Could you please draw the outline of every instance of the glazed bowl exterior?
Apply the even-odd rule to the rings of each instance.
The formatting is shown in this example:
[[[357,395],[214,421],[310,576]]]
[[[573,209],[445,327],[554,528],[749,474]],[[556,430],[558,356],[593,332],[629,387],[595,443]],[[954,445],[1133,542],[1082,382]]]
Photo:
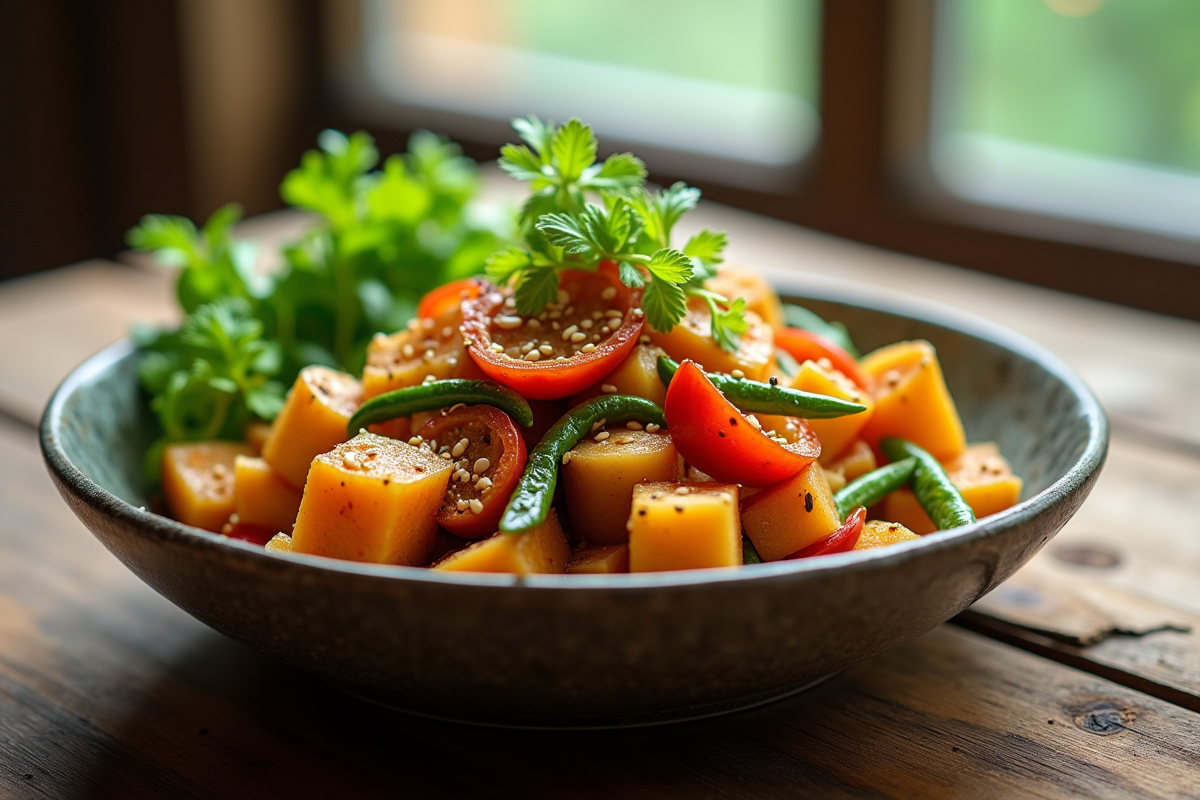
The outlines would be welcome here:
[[[316,673],[360,693],[409,710],[444,717],[516,724],[605,724],[689,715],[687,709],[715,709],[784,692],[908,641],[956,615],[1011,574],[1052,538],[1083,502],[1102,466],[1108,442],[1107,420],[1091,392],[1058,358],[1012,332],[941,307],[874,294],[842,283],[798,281],[782,290],[824,316],[846,322],[863,351],[894,341],[924,337],[936,347],[971,441],[996,441],[1026,485],[1020,504],[974,524],[887,548],[740,568],[626,575],[528,576],[455,573],[268,554],[261,548],[193,528],[144,510],[151,501],[141,471],[142,455],[156,434],[155,421],[137,384],[134,348],[124,341],[92,357],[66,379],[44,413],[40,440],[50,473],[70,507],[105,546],[151,587],[201,621],[294,666]]]

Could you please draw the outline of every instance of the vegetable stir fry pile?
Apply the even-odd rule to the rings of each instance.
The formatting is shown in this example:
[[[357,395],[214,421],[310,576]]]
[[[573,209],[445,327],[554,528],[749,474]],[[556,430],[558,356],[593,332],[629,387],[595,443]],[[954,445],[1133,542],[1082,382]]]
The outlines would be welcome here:
[[[781,301],[760,275],[722,261],[725,234],[704,230],[679,244],[671,230],[700,197],[690,186],[648,189],[641,160],[624,153],[599,161],[592,129],[575,119],[560,127],[531,117],[513,122],[524,143],[505,145],[499,164],[532,190],[514,226],[516,240],[482,258],[453,255],[433,268],[397,255],[408,222],[424,214],[458,225],[457,253],[471,251],[461,214],[466,195],[439,218],[432,200],[417,213],[400,187],[422,173],[406,160],[389,160],[381,174],[365,179],[375,157],[351,154],[363,139],[338,139],[285,181],[285,196],[324,215],[269,288],[255,287],[222,218],[174,249],[143,237],[163,218],[148,218],[133,236],[142,246],[187,254],[179,295],[189,315],[182,329],[146,339],[141,371],[165,431],[152,457],[169,511],[181,521],[265,546],[267,550],[444,570],[525,573],[609,573],[728,567],[828,555],[901,543],[1002,510],[1018,501],[1022,484],[992,444],[969,445],[931,343],[901,341],[860,356],[846,327]],[[312,322],[291,288],[303,252],[322,258],[332,312]],[[368,311],[364,280],[387,292],[386,312]],[[295,372],[286,400],[273,381]],[[395,302],[418,286],[425,292],[418,303]],[[191,398],[194,381],[214,397]]]

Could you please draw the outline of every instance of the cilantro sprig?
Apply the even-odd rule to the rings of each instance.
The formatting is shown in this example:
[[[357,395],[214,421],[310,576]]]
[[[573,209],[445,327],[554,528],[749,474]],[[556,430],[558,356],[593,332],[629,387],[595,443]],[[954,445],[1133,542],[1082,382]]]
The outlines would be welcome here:
[[[409,320],[421,294],[449,281],[481,272],[486,259],[506,237],[503,227],[487,222],[470,206],[478,190],[477,166],[452,143],[423,131],[410,138],[408,151],[383,160],[369,135],[324,131],[317,144],[283,180],[280,193],[291,206],[314,214],[314,222],[298,241],[283,246],[281,268],[269,274],[258,269],[256,246],[233,236],[242,209],[234,203],[220,208],[200,227],[185,217],[149,214],[127,234],[128,244],[179,270],[177,297],[186,318],[179,329],[136,332],[140,349],[139,374],[164,433],[160,442],[242,437],[242,427],[253,418],[271,420],[281,407],[283,391],[305,364],[320,363],[357,373],[362,367],[367,342],[375,332],[396,330]]]
[[[523,206],[519,222],[524,246],[502,249],[489,259],[485,273],[494,283],[514,285],[518,313],[536,314],[556,297],[561,269],[595,270],[603,260],[617,263],[621,281],[632,288],[644,288],[642,306],[650,326],[666,333],[686,316],[689,297],[701,297],[711,310],[713,339],[725,350],[737,350],[740,335],[746,331],[745,304],[703,288],[704,281],[714,276],[727,240],[723,233],[704,230],[690,238],[681,250],[672,247],[671,233],[677,222],[699,202],[700,191],[679,182],[664,190],[647,189],[645,164],[630,153],[619,153],[597,162],[598,144],[591,127],[574,118],[560,127],[532,116],[511,123],[525,144],[505,144],[498,164],[512,177],[529,183],[532,193]],[[598,198],[599,204],[589,202],[589,196]]]

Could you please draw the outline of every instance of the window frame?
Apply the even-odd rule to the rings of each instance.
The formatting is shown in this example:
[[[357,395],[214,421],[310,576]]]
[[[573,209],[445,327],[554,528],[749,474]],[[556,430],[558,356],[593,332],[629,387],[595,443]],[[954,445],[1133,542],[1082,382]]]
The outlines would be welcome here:
[[[656,181],[666,183],[682,177],[702,189],[707,198],[857,241],[1035,285],[1179,317],[1200,320],[1200,245],[1154,234],[968,202],[943,189],[933,175],[928,154],[933,91],[936,0],[840,0],[824,3],[821,11],[819,116],[820,129],[816,145],[796,171],[768,190],[742,188],[689,176],[689,156],[639,145]],[[355,4],[326,0],[312,17],[324,33],[320,71],[324,78],[319,117],[347,127],[381,128],[381,144],[400,147],[407,132],[419,127],[467,131],[463,145],[470,156],[494,159],[498,145],[512,137],[504,122],[414,108],[374,110],[364,97],[338,97],[357,35]]]

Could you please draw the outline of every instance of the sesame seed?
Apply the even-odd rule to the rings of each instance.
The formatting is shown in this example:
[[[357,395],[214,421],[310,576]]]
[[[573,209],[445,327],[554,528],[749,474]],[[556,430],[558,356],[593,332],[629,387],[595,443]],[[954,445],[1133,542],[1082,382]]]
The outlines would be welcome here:
[[[469,338],[465,337],[462,339],[464,348],[470,348],[473,344],[473,340]]]
[[[569,338],[571,342],[575,343],[584,342],[587,338],[587,334],[580,332],[574,332]]]
[[[359,465],[357,458],[351,453],[347,453],[343,455],[343,466],[347,469],[357,469]]]
[[[520,316],[510,315],[498,315],[494,321],[496,326],[504,330],[515,330],[519,328],[524,324],[524,320]]]
[[[601,335],[605,335],[609,334],[612,330],[606,325],[600,328],[599,331]]]
[[[593,334],[591,338],[593,342],[599,342],[601,338],[599,334]]]
[[[211,471],[214,477],[220,478],[225,476],[228,472],[228,469],[225,464],[219,463],[213,465]]]
[[[650,345],[652,340],[649,335],[644,334],[639,337],[639,341],[641,344]]]
[[[569,293],[562,289],[558,289],[556,293],[556,297],[558,305],[567,305],[570,301],[570,297]]]
[[[416,331],[420,326],[420,321],[414,318],[409,320],[407,324],[407,328],[412,331]]]
[[[427,374],[423,379],[423,383],[435,382],[437,379],[435,375],[431,374]]]
[[[586,330],[590,330],[594,325],[594,321],[590,319],[583,319],[579,324],[582,329]]]
[[[458,442],[454,446],[451,452],[452,456],[456,458],[461,457],[469,444],[469,440],[464,437]]]
[[[690,494],[690,488],[686,486],[681,486],[676,488],[674,493],[677,495],[686,495]]]
[[[745,373],[740,369],[734,369],[731,373],[732,377],[737,379],[741,379],[745,377]]]
[[[618,389],[615,385],[609,384],[604,384],[600,387],[602,392],[608,394],[613,394],[617,393]]]
[[[499,354],[504,352],[504,347],[498,343],[494,342],[490,345],[490,349],[494,352]]]
[[[826,357],[822,357],[817,360],[817,365],[826,370],[831,370],[833,367],[832,362]]]
[[[718,496],[723,503],[727,504],[731,503],[733,498],[731,494],[727,492],[720,492]]]
[[[465,408],[467,404],[459,402],[453,405],[448,409],[447,409],[445,413],[448,414],[452,413],[461,408]]]
[[[401,349],[401,354],[404,358],[408,359],[413,357],[415,352],[413,345],[410,343],[405,343]]]
[[[603,300],[607,301],[613,299],[616,295],[617,291],[615,287],[610,286],[603,290],[600,295]]]
[[[601,418],[591,426],[591,431],[595,431],[601,428],[605,425],[607,421],[605,418]]]
[[[418,446],[423,442],[423,438],[420,436],[413,436],[408,440],[408,444],[412,446]]]
[[[423,354],[423,359],[426,361],[432,361],[436,355],[436,353],[434,349],[431,348],[426,350]]]
[[[751,426],[758,430],[762,430],[761,424],[755,415],[751,414],[746,417]]]
[[[645,430],[650,433],[654,433],[658,432],[662,427],[655,423],[650,423],[645,426]]]
[[[450,338],[453,333],[453,326],[445,326],[441,331],[441,338],[446,339]]]
[[[442,452],[441,454],[440,452],[440,457],[446,460],[451,460],[451,456],[449,452]]]
[[[557,320],[561,318],[562,314],[560,310],[554,309],[556,310],[551,310],[548,314],[549,320]]]
[[[532,329],[540,329],[542,326],[542,322],[536,318],[532,318],[527,321],[527,325]]]
[[[775,437],[771,437],[773,441],[779,444],[786,444],[789,442],[785,437],[779,436]]]
[[[523,353],[536,349],[536,341],[528,341],[523,343],[520,348]]]
[[[483,504],[479,499],[473,498],[468,501],[468,505],[471,512],[475,514],[482,514],[483,510]]]
[[[535,362],[541,359],[541,354],[536,350],[531,350],[523,356],[523,361]]]
[[[644,316],[644,311],[640,308],[632,308],[632,314],[636,317],[640,317]]]
[[[507,308],[515,308],[516,302],[514,297],[508,297],[504,302],[504,306]],[[491,297],[488,298],[492,302],[496,302],[495,300],[491,300]],[[498,295],[494,295],[498,300]]]
[[[563,454],[562,463],[564,466],[570,463],[573,457],[571,450]]]
[[[435,321],[431,318],[427,318],[423,320],[421,324],[424,330],[428,331],[432,331],[435,326]]]
[[[599,320],[603,317],[603,313],[599,310],[594,310],[591,315],[592,320]]]
[[[626,423],[626,427],[631,430],[635,430],[639,431],[643,429],[643,425],[639,422],[635,420],[631,420]]]
[[[459,512],[464,511],[468,508],[468,501],[464,499],[460,499],[456,501],[456,508]]]
[[[595,345],[591,343],[586,343],[581,349],[581,353],[591,353],[596,349]]]
[[[378,345],[384,343],[387,339],[387,335],[382,332],[376,332],[372,338],[372,342]]]
[[[595,435],[594,440],[598,442],[602,442],[609,438],[609,432],[605,431],[601,431]]]
[[[491,464],[490,460],[485,457],[481,457],[475,461],[473,468],[473,472],[477,474],[481,474],[485,472],[490,468]]]
[[[572,337],[579,329],[577,325],[573,324],[562,331],[561,337],[563,341],[566,341]]]
[[[483,491],[490,488],[493,484],[492,479],[485,477],[479,477],[476,483],[478,490],[482,492]]]
[[[537,348],[539,352],[543,355],[547,356],[552,355],[554,351],[552,346],[548,343],[543,343]]]

